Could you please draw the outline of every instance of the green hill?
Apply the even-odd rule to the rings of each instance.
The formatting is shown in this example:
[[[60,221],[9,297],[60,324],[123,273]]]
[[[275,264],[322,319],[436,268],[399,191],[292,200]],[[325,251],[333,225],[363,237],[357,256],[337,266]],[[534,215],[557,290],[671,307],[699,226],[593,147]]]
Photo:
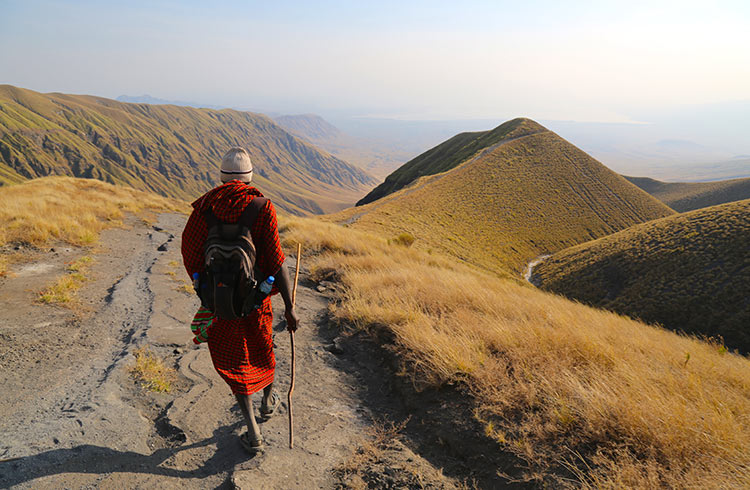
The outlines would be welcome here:
[[[357,203],[358,206],[372,202],[396,191],[408,185],[420,177],[437,174],[454,168],[479,152],[503,141],[547,130],[546,128],[531,120],[523,118],[518,118],[507,122],[490,131],[461,133],[409,161],[387,177],[384,182],[375,188]]]
[[[712,182],[690,183],[668,183],[649,178],[624,176],[626,179],[679,212],[684,212],[729,202],[737,201],[750,198],[750,178],[744,178]]]
[[[429,152],[440,165],[461,160],[461,164],[442,173],[420,178],[407,187],[368,204],[343,212],[328,218],[389,237],[407,234],[415,237],[415,246],[425,249],[436,249],[485,268],[517,277],[527,262],[539,254],[552,252],[618,231],[639,223],[672,214],[672,210],[560,137],[532,121],[518,118],[483,136],[503,134],[504,143],[491,145],[484,151],[467,151],[472,142],[457,143],[460,139],[474,137],[468,134],[459,135]],[[430,163],[426,153],[414,160]],[[524,136],[506,138],[526,131]]]
[[[730,347],[750,352],[750,211],[750,199],[671,216],[631,228],[613,235],[567,249],[553,255],[535,269],[535,275],[543,288],[587,303],[632,316],[673,329],[710,336],[721,335]]]
[[[0,84],[0,182],[12,183],[48,175],[64,175],[97,179],[109,182],[126,184],[137,189],[153,191],[165,196],[192,199],[218,183],[220,157],[230,146],[241,145],[249,150],[256,169],[254,183],[284,210],[297,214],[332,212],[350,206],[376,182],[369,174],[338,159],[293,136],[263,115],[226,109],[215,110],[166,105],[131,104],[98,97],[59,94],[44,94]]]

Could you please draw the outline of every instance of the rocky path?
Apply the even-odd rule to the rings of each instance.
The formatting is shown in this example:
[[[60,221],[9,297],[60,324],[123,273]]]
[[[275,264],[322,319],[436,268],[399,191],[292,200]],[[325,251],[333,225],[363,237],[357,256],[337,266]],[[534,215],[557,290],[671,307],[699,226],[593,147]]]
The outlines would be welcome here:
[[[179,252],[179,236],[186,217],[165,214],[149,227],[133,219],[129,228],[105,231],[86,284],[79,294],[80,303],[72,309],[34,304],[34,298],[43,284],[64,272],[65,264],[82,252],[65,248],[36,256],[34,263],[20,266],[8,277],[0,279],[0,409],[5,415],[0,421],[0,488],[335,488],[344,485],[333,470],[350,460],[363,442],[373,419],[378,417],[361,399],[362,372],[351,356],[344,356],[331,344],[337,333],[326,322],[328,291],[308,281],[303,267],[296,303],[302,326],[297,335],[297,384],[294,397],[296,448],[288,449],[286,402],[278,415],[261,425],[269,449],[254,457],[248,457],[239,446],[238,436],[244,428],[230,391],[213,369],[206,345],[194,346],[188,324],[198,304],[194,296],[181,289],[184,275]],[[136,385],[129,374],[134,349],[146,344],[180,373],[171,393],[150,393]],[[283,328],[276,335],[277,372],[276,385],[285,402],[289,378],[289,336]],[[435,473],[426,486],[439,489],[453,484],[405,447],[399,450],[422,473]],[[277,321],[283,309],[275,302]],[[383,373],[369,372],[365,376],[376,377]]]

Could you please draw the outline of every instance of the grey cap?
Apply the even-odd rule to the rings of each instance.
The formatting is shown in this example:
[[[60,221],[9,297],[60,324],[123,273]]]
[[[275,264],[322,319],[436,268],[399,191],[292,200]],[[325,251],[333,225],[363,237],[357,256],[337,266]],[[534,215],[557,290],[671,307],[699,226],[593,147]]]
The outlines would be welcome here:
[[[248,183],[252,180],[253,167],[251,162],[249,153],[244,148],[238,147],[231,147],[225,154],[222,159],[221,168],[221,181],[224,183],[234,180],[239,180]]]

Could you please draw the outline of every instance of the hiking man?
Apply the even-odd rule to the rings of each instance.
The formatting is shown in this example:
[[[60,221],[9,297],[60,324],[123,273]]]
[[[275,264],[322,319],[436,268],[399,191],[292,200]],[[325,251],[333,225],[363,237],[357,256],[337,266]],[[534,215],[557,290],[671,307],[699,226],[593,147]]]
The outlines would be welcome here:
[[[222,160],[221,169],[222,185],[211,190],[193,203],[193,209],[182,235],[182,253],[185,267],[191,278],[196,273],[203,273],[206,268],[205,251],[209,228],[207,220],[217,220],[223,223],[238,223],[249,206],[253,206],[257,214],[250,228],[251,238],[256,250],[255,267],[262,274],[261,281],[270,275],[276,278],[271,295],[280,292],[285,304],[287,328],[292,331],[297,329],[298,321],[292,302],[291,286],[280,245],[275,208],[256,188],[250,185],[253,169],[248,152],[239,146],[227,151]],[[247,431],[239,438],[243,448],[251,454],[260,450],[264,444],[254,413],[251,394],[263,389],[260,416],[266,419],[276,412],[282,399],[273,392],[275,361],[272,336],[273,313],[270,294],[262,302],[260,308],[254,310],[248,315],[232,320],[216,317],[208,330],[208,346],[215,369],[230,387],[235,396],[247,426]],[[253,199],[260,199],[252,205]]]

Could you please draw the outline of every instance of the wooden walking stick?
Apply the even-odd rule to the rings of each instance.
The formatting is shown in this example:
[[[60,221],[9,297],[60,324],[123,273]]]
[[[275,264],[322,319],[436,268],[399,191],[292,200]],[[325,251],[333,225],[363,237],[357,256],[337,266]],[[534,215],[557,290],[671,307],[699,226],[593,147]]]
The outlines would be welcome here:
[[[289,432],[289,445],[290,449],[293,448],[294,442],[293,419],[292,394],[293,394],[295,383],[295,354],[294,331],[290,329],[291,355],[291,380],[288,395]],[[301,254],[301,244],[298,242],[296,264],[294,283],[292,294],[292,303],[294,308],[296,299],[296,295],[299,273]]]

